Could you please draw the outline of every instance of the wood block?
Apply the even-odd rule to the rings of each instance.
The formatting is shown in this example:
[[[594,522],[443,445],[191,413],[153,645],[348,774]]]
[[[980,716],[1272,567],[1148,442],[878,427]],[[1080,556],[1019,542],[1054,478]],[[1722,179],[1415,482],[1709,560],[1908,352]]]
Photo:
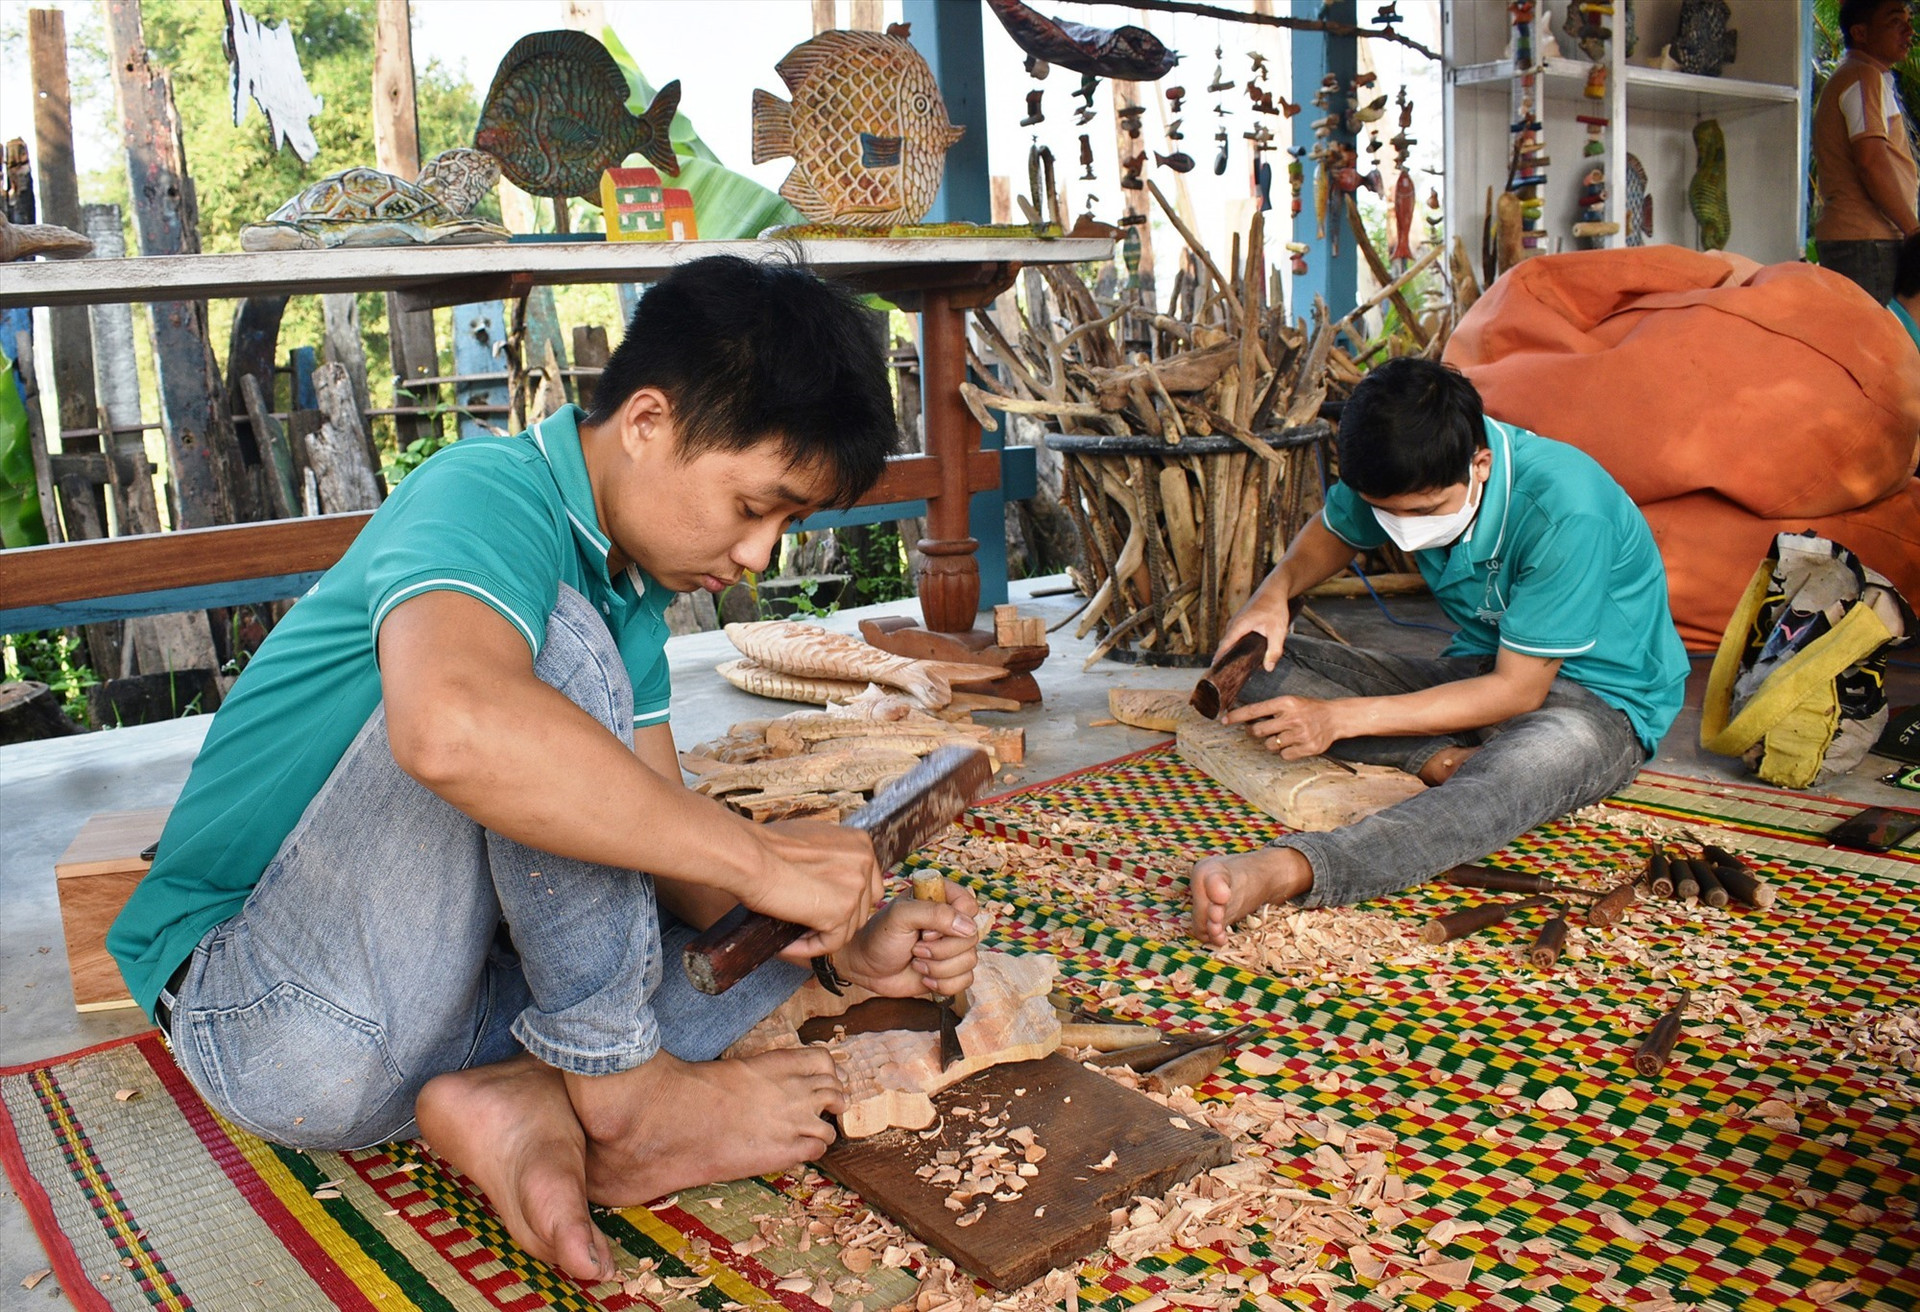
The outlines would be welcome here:
[[[1054,1268],[1075,1262],[1101,1247],[1110,1232],[1110,1212],[1139,1196],[1151,1197],[1231,1159],[1231,1143],[1223,1136],[1202,1126],[1177,1127],[1166,1108],[1064,1058],[1052,1055],[1039,1060],[996,1066],[933,1095],[939,1130],[930,1136],[896,1128],[863,1140],[838,1140],[817,1163],[828,1174],[970,1273],[1001,1289],[1015,1289]],[[975,1225],[957,1226],[961,1214],[945,1207],[946,1188],[929,1184],[914,1174],[941,1150],[965,1153],[965,1139],[979,1128],[980,1118],[954,1115],[955,1107],[980,1108],[1007,1116],[1003,1124],[1032,1128],[1035,1143],[1048,1151],[1028,1186],[1015,1201],[991,1202]],[[1094,1170],[1111,1153],[1114,1161],[1106,1171]]]
[[[101,813],[90,818],[54,866],[76,1007],[81,1012],[136,1006],[104,939],[109,928],[149,867],[140,854],[159,839],[171,808]]]
[[[1182,759],[1293,830],[1316,832],[1339,828],[1424,791],[1426,786],[1415,776],[1387,767],[1359,764],[1349,770],[1320,757],[1289,761],[1268,750],[1243,727],[1208,720],[1187,708],[1177,727],[1177,749]]]

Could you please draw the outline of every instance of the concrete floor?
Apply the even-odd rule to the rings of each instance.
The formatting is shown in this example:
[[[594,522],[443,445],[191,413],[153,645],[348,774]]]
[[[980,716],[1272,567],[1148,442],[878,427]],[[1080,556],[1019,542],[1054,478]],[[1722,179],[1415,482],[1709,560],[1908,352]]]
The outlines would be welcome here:
[[[134,1009],[82,1015],[73,1011],[52,865],[90,814],[166,805],[178,795],[210,719],[197,718],[0,749],[0,1067],[30,1062],[143,1030],[148,1022]],[[1089,672],[1080,671],[1093,640],[1075,640],[1071,623],[1052,636],[1053,655],[1037,674],[1046,699],[1041,706],[986,720],[1027,728],[1027,762],[996,779],[1001,789],[1046,779],[1152,744],[1164,736],[1118,726],[1090,727],[1107,714],[1106,693],[1112,686],[1190,688],[1197,671],[1102,662]],[[713,674],[713,666],[736,655],[721,633],[674,638],[669,645],[676,692],[674,731],[683,746],[723,733],[732,722],[766,715],[774,704],[738,691]],[[1442,623],[1430,599],[1389,602],[1395,624],[1371,601],[1319,602],[1314,608],[1350,642],[1415,654],[1437,653],[1447,639],[1442,631],[1402,625]],[[0,1180],[0,1312],[44,1308],[63,1299],[52,1277],[31,1292],[21,1289],[22,1278],[48,1264],[23,1208],[7,1183]],[[1663,744],[1655,768],[1709,778],[1742,779],[1739,762],[1706,754],[1698,746],[1699,710],[1708,662],[1696,659],[1685,710]],[[1856,771],[1823,790],[1865,804],[1908,805],[1917,799],[1877,781],[1892,765],[1872,757]],[[1044,615],[1050,625],[1065,621],[1079,603],[1059,577],[1014,584],[1014,598],[1026,613]],[[1887,692],[1895,706],[1920,702],[1920,667],[1905,665],[1890,670]],[[862,616],[918,613],[908,602],[842,612],[828,626],[854,633]]]

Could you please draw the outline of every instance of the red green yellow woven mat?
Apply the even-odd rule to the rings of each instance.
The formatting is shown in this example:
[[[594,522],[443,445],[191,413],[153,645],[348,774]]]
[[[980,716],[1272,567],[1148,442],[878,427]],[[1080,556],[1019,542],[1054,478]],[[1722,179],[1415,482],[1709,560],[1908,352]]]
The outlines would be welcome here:
[[[1646,775],[1615,802],[1651,817],[1720,824],[1765,864],[1783,896],[1771,915],[1642,911],[1621,935],[1575,935],[1578,957],[1550,974],[1519,963],[1527,933],[1500,928],[1444,950],[1414,949],[1356,963],[1259,969],[1214,958],[1184,936],[1184,866],[1196,855],[1264,842],[1275,826],[1159,749],[989,803],[960,836],[920,860],[945,867],[1004,909],[992,946],[1055,953],[1070,989],[1120,1010],[1181,1026],[1254,1023],[1248,1072],[1229,1064],[1196,1091],[1205,1103],[1254,1092],[1392,1136],[1392,1169],[1418,1191],[1384,1242],[1413,1251],[1444,1221],[1446,1257],[1472,1261],[1466,1282],[1403,1280],[1390,1298],[1355,1274],[1349,1253],[1328,1245],[1321,1284],[1243,1293],[1250,1278],[1278,1269],[1258,1222],[1235,1242],[1168,1248],[1124,1262],[1103,1251],[1077,1271],[1080,1301],[1105,1307],[1280,1308],[1719,1308],[1909,1312],[1920,1305],[1920,1128],[1913,1080],[1861,1025],[1912,1014],[1920,954],[1913,861],[1848,856],[1809,843],[1845,806],[1794,795]],[[850,1205],[810,1172],[689,1192],[664,1205],[602,1216],[623,1267],[647,1263],[664,1280],[649,1289],[581,1288],[517,1251],[483,1202],[414,1144],[333,1155],[276,1149],[225,1124],[192,1093],[154,1034],[0,1074],[0,1155],[47,1246],[56,1277],[80,1307],[759,1308],[817,1309],[792,1277],[843,1282],[834,1307],[875,1312],[914,1295],[916,1272],[878,1267],[851,1283],[833,1245],[784,1242],[743,1257],[730,1243],[755,1235],[758,1217]],[[1542,828],[1496,858],[1503,865],[1583,871],[1625,861],[1638,849],[1620,826],[1577,819]],[[1632,1073],[1631,1045],[1677,979],[1713,999],[1657,1081]],[[1323,1145],[1309,1133],[1270,1154],[1286,1184],[1338,1198]],[[1411,925],[1478,897],[1415,892],[1367,908]],[[1566,1090],[1573,1107],[1546,1111],[1536,1102],[1549,1088]]]

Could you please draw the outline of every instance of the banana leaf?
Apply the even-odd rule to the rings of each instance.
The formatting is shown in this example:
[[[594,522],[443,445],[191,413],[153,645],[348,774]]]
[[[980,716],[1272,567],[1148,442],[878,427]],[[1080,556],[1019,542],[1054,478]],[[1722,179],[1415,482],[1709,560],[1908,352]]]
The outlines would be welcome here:
[[[46,545],[47,539],[33,463],[28,418],[17,381],[13,359],[0,350],[0,548]]]
[[[803,215],[781,197],[749,178],[724,168],[716,154],[698,137],[684,113],[676,114],[670,134],[682,168],[673,185],[686,189],[693,199],[699,235],[702,240],[754,239],[766,228],[806,222]],[[610,25],[603,30],[601,39],[627,77],[632,93],[627,106],[638,114],[656,93]]]

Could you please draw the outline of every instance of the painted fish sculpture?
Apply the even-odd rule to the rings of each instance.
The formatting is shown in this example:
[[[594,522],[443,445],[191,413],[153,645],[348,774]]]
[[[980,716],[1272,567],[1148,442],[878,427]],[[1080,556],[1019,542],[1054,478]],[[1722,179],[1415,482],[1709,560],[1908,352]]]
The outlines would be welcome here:
[[[753,92],[752,159],[755,164],[790,155],[796,162],[779,193],[812,221],[875,229],[915,223],[926,215],[939,189],[947,150],[963,135],[963,129],[950,123],[936,82],[925,60],[904,36],[834,29],[793,48],[775,67],[794,99],[789,103],[759,88]]]
[[[725,634],[740,652],[762,666],[797,676],[828,679],[860,684],[877,683],[900,689],[929,710],[944,707],[952,700],[952,682],[987,682],[1006,673],[998,667],[915,660],[887,653],[859,639],[787,620],[727,624]]]
[[[1725,65],[1737,58],[1737,32],[1730,29],[1731,9],[1726,0],[1682,0],[1677,33],[1668,51],[1669,56],[1681,71],[1704,76],[1720,76]]]
[[[1702,250],[1724,249],[1730,236],[1730,223],[1725,135],[1716,119],[1705,119],[1696,124],[1693,132],[1698,158],[1697,168],[1688,188],[1689,206],[1700,227],[1700,246]]]
[[[1172,70],[1180,57],[1150,32],[1133,25],[1107,30],[1046,17],[1018,0],[987,0],[988,5],[1016,44],[1029,56],[1087,75],[1131,81],[1156,81]]]
[[[1651,239],[1653,228],[1653,199],[1650,193],[1648,176],[1645,167],[1636,155],[1629,153],[1626,158],[1625,217],[1626,245],[1630,247],[1646,245]]]
[[[531,195],[550,197],[598,197],[602,172],[637,152],[670,176],[680,173],[669,134],[681,93],[677,79],[662,88],[644,114],[634,115],[626,109],[629,90],[626,78],[603,44],[581,31],[557,30],[532,33],[516,42],[496,70],[484,104],[473,144],[498,159],[504,176]]]

